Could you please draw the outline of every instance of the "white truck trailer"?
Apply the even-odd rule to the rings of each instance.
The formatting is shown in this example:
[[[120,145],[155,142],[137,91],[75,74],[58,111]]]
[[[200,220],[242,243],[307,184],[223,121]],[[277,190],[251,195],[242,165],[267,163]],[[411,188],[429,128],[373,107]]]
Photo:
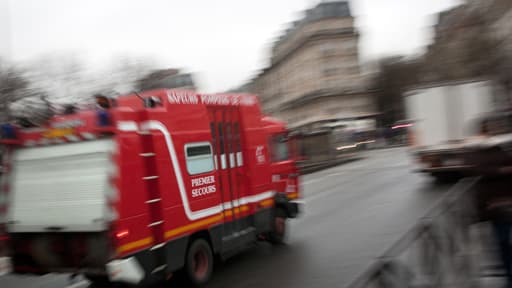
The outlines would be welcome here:
[[[480,133],[481,118],[498,109],[497,105],[498,101],[493,84],[489,81],[471,81],[465,82],[447,83],[411,90],[405,94],[406,114],[413,124],[409,129],[413,154],[420,166],[417,171],[430,174],[440,180],[449,180],[459,178],[469,167],[464,161],[462,154],[464,147]]]

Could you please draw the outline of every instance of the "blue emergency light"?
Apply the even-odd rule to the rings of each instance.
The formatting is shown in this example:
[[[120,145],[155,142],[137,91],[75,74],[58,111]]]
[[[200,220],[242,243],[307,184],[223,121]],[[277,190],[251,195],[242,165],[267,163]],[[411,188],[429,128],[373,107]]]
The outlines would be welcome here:
[[[105,127],[110,126],[111,122],[110,120],[110,116],[108,112],[103,110],[97,112],[98,122],[98,126]]]
[[[5,139],[16,139],[16,130],[14,126],[10,124],[4,124],[0,126],[0,138]]]

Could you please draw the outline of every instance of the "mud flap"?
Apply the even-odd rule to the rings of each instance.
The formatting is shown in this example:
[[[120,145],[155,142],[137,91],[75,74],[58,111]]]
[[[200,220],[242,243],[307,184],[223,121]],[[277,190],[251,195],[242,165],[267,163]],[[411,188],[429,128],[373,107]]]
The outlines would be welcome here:
[[[8,274],[12,272],[12,262],[10,257],[0,257],[0,276],[2,276]]]
[[[276,208],[277,207],[281,208],[286,212],[286,216],[289,218],[296,218],[300,212],[299,203],[290,201],[287,197],[285,193],[277,193],[275,197]]]

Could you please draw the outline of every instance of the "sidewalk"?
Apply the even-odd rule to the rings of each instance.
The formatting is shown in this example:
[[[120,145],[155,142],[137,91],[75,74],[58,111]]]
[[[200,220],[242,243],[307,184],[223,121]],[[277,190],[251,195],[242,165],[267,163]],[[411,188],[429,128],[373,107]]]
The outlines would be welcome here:
[[[500,266],[496,249],[494,237],[493,237],[490,225],[487,223],[479,223],[474,225],[471,230],[472,236],[475,244],[473,248],[475,253],[473,261],[477,262],[477,273],[479,273],[478,283],[475,283],[477,287],[494,288],[498,288],[505,287],[504,271]]]

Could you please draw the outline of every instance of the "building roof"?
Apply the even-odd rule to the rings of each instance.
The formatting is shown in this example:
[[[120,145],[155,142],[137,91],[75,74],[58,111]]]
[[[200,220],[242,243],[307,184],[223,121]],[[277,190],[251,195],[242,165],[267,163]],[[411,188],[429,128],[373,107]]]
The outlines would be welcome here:
[[[335,1],[331,2],[325,2],[319,3],[316,7],[306,10],[303,18],[299,20],[294,21],[291,26],[285,30],[284,34],[280,36],[273,46],[273,50],[304,25],[309,23],[328,18],[337,17],[351,17],[350,8],[348,2],[344,1]]]

